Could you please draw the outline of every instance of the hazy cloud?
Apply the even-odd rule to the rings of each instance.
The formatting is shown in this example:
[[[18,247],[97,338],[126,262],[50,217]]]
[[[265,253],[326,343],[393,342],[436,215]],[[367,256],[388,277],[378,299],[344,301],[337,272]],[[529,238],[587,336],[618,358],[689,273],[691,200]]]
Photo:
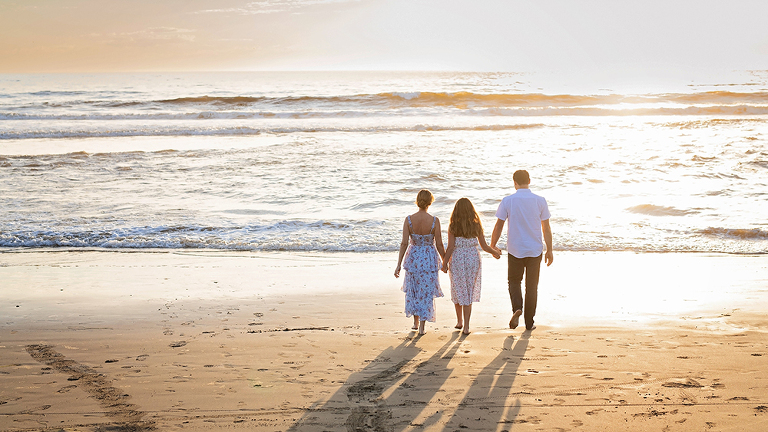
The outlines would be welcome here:
[[[766,0],[744,0],[736,6],[717,0],[646,0],[642,2],[618,2],[614,0],[483,0],[479,1],[409,0],[133,0],[129,2],[106,2],[102,0],[0,0],[0,72],[161,70],[431,70],[512,71],[560,71],[629,80],[631,75],[707,73],[721,69],[768,69],[768,37],[764,29],[768,6]]]
[[[247,15],[268,14],[284,12],[295,11],[304,7],[326,4],[335,4],[357,2],[362,0],[261,0],[249,2],[242,7],[236,8],[211,9],[194,12],[195,14],[214,13],[232,13],[242,15]]]
[[[133,32],[111,33],[102,35],[98,34],[92,34],[92,36],[99,37],[104,37],[115,40],[128,41],[145,41],[149,40],[156,41],[186,41],[191,42],[195,40],[194,30],[169,27],[155,27]]]

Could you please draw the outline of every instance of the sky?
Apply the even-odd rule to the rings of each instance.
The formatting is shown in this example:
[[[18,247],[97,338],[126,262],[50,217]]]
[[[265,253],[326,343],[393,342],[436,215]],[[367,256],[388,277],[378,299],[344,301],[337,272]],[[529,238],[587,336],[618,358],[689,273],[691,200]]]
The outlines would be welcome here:
[[[768,7],[765,0],[731,2],[707,0],[682,1],[566,0],[89,0],[0,0],[0,73],[269,70],[390,70],[527,71],[556,70],[568,72],[645,71],[656,73],[714,70],[768,70],[768,32],[765,23]]]

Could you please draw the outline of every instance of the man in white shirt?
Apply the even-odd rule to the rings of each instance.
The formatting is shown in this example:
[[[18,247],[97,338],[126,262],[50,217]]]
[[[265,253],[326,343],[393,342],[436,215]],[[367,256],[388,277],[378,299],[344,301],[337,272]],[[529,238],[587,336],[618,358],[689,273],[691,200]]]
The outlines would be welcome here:
[[[529,190],[530,178],[526,170],[518,170],[513,175],[515,193],[504,198],[498,208],[496,215],[498,219],[493,231],[490,247],[495,248],[505,224],[508,220],[507,242],[508,258],[508,281],[513,313],[509,326],[513,329],[518,326],[520,316],[524,314],[526,329],[533,330],[537,299],[537,293],[542,252],[546,242],[546,250],[544,257],[547,267],[553,263],[552,235],[549,221],[550,215],[546,201],[543,197],[534,194]],[[526,291],[523,299],[521,284],[524,274]]]

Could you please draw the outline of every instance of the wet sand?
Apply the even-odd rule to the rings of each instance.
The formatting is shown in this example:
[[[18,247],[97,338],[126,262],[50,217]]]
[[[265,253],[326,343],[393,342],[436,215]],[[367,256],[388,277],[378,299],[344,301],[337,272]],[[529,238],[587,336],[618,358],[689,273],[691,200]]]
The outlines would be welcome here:
[[[392,277],[397,253],[341,254],[182,252],[82,252],[55,251],[1,253],[0,262],[0,430],[262,430],[266,431],[535,430],[723,430],[762,431],[768,429],[768,315],[768,257],[689,254],[557,253],[553,267],[543,269],[536,331],[506,329],[510,314],[506,285],[506,262],[484,259],[483,298],[473,309],[471,334],[463,337],[456,329],[447,276],[441,279],[446,298],[437,299],[437,323],[427,323],[427,334],[420,337],[410,330],[411,320],[404,316],[400,281]]]

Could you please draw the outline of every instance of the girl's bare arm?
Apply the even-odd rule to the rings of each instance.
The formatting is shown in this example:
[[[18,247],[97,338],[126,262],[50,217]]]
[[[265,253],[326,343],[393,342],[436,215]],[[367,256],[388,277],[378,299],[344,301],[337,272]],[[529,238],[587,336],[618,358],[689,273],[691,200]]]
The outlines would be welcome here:
[[[450,259],[455,248],[455,238],[453,234],[449,230],[448,235],[448,245],[443,258],[443,262],[442,271],[447,273],[449,264]]]
[[[494,258],[499,259],[500,257],[500,251],[497,249],[491,247],[487,244],[483,233],[478,233],[478,234],[477,238],[480,245],[483,250],[491,254]]]

